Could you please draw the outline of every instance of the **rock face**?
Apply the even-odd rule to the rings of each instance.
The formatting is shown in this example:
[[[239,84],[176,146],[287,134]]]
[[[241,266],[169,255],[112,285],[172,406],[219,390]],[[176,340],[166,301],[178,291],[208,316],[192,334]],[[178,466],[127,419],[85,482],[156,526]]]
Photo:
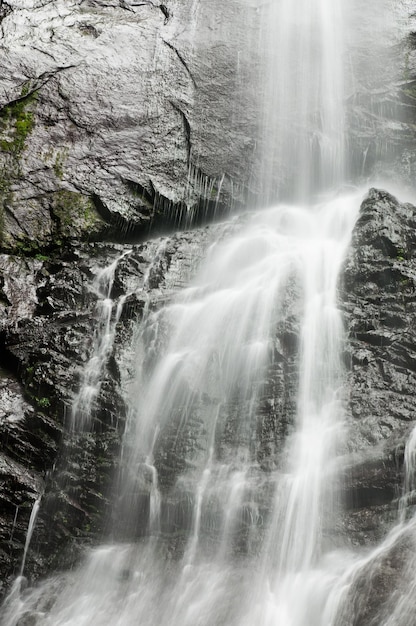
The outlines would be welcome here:
[[[343,279],[344,308],[349,340],[346,351],[346,358],[350,362],[349,385],[353,431],[351,447],[357,453],[370,447],[373,451],[372,456],[388,466],[399,463],[403,452],[399,442],[409,434],[415,415],[414,393],[416,354],[414,350],[416,339],[414,324],[416,309],[415,287],[416,269],[415,259],[416,241],[415,229],[416,223],[415,207],[408,204],[401,204],[387,192],[371,189],[361,208],[360,215],[354,231],[350,251],[346,261]]]
[[[136,324],[146,310],[157,310],[191,277],[209,242],[228,231],[222,226],[215,226],[135,245],[73,243],[47,258],[22,258],[3,254],[1,354],[4,370],[1,387],[2,469],[2,517],[1,522],[2,580],[16,574],[22,556],[30,514],[36,500],[43,498],[25,571],[32,577],[69,564],[78,556],[80,548],[106,532],[121,440],[127,413],[126,396]],[[346,452],[345,497],[346,510],[338,531],[354,545],[369,545],[380,540],[397,517],[397,498],[401,490],[404,445],[414,422],[414,361],[415,275],[415,207],[400,203],[385,191],[371,190],[364,200],[345,264],[340,295],[348,336],[345,352],[348,373],[350,438]],[[260,476],[276,463],[296,409],[298,341],[297,290],[295,281],[287,291],[286,318],[276,330],[275,351],[259,403],[255,456]],[[172,491],[176,478],[205,441],[198,420],[189,419],[190,428],[177,439],[175,427],[163,433],[154,456],[162,494],[174,525],[161,529],[170,539],[170,550],[182,549],[174,528],[190,529],[182,499]],[[239,418],[243,406],[228,407],[218,453],[227,456],[239,442]],[[142,528],[125,528],[119,519],[120,535],[127,538],[145,531],[150,495],[144,490],[137,505],[141,509]],[[99,382],[96,394],[87,403],[80,390]],[[73,430],[72,419],[82,419],[88,411],[89,427]],[[102,352],[102,331],[108,319],[111,341]],[[110,302],[110,317],[105,318],[104,302]],[[99,366],[93,378],[89,367],[93,362]],[[242,532],[240,550],[246,550]],[[227,230],[239,228],[234,220]],[[195,405],[195,418],[202,408]],[[263,503],[267,510],[267,488]]]
[[[120,445],[129,408],[126,403],[134,362],[135,329],[144,312],[158,309],[189,281],[210,242],[245,224],[243,217],[227,226],[216,225],[140,244],[69,243],[58,251],[26,258],[3,254],[2,314],[0,335],[2,364],[5,368],[0,406],[2,411],[2,490],[3,516],[1,520],[2,579],[6,584],[19,572],[30,517],[35,501],[42,501],[24,571],[31,577],[37,577],[56,568],[67,567],[78,557],[80,549],[104,534],[114,515],[109,503],[114,501],[114,476],[119,469]],[[260,474],[273,467],[295,411],[297,379],[298,294],[295,282],[288,292],[286,307],[287,315],[277,330],[274,354],[262,392],[257,423],[253,425],[257,445],[254,453]],[[191,526],[181,499],[172,489],[179,474],[206,442],[198,418],[199,406],[195,405],[195,419],[189,419],[190,427],[177,442],[175,424],[161,436],[155,456],[164,507],[168,507],[173,524],[162,528],[172,551],[180,550],[183,544],[175,539],[175,528],[180,527],[184,539]],[[218,454],[228,457],[246,434],[240,432],[241,411],[250,409],[236,404],[227,408]],[[139,497],[139,521],[134,529],[124,527],[122,517],[117,521],[121,537],[129,539],[146,531],[149,502],[148,487]],[[242,532],[241,551],[246,549]],[[96,393],[87,395],[95,385]],[[104,336],[108,344],[103,351]],[[267,493],[263,504],[267,508]]]
[[[34,502],[38,499],[43,489],[43,476],[50,460],[56,456],[59,431],[51,419],[39,412],[24,400],[20,385],[2,370],[0,384],[0,423],[2,447],[0,458],[1,485],[0,492],[1,511],[0,522],[0,537],[2,568],[2,582],[6,580],[3,575],[9,572],[17,571],[23,555],[22,549],[24,545],[29,519]]]
[[[11,246],[23,239],[36,239],[41,246],[52,242],[60,213],[75,201],[74,213],[95,223],[98,219],[95,209],[123,235],[126,228],[147,233],[150,224],[184,219],[199,207],[202,214],[214,212],[220,206],[244,203],[247,192],[246,184],[254,147],[256,123],[256,52],[249,52],[246,22],[253,24],[257,3],[249,7],[240,0],[224,3],[215,0],[209,7],[199,7],[194,1],[140,2],[24,1],[6,3],[2,15],[2,58],[0,126],[2,154],[1,192],[4,205],[5,245]],[[234,98],[239,107],[237,112],[228,103]],[[89,225],[84,225],[90,237],[94,236]]]
[[[21,558],[30,516],[34,501],[42,497],[58,453],[62,453],[62,434],[65,423],[65,407],[70,406],[73,391],[77,384],[77,369],[87,357],[85,337],[90,333],[90,322],[77,311],[82,305],[93,315],[93,299],[89,297],[86,287],[90,270],[82,267],[81,252],[71,254],[73,262],[75,254],[80,262],[76,271],[71,273],[68,268],[73,266],[68,257],[56,262],[44,255],[43,260],[30,258],[26,259],[3,255],[2,315],[1,322],[2,365],[7,369],[3,376],[4,382],[2,428],[2,462],[4,467],[2,485],[3,517],[2,551],[7,557],[2,577],[5,582],[8,573],[16,572]],[[10,411],[10,401],[5,389],[13,393],[13,412]],[[20,385],[10,377],[14,374],[19,379]],[[21,496],[18,502],[13,492]],[[9,566],[14,555],[14,567]]]

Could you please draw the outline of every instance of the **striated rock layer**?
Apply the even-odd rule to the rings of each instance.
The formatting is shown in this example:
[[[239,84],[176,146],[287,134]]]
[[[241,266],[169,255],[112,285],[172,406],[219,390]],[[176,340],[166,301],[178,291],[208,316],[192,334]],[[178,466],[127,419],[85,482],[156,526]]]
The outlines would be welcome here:
[[[415,280],[416,276],[415,252],[416,248],[416,213],[414,205],[400,203],[387,192],[371,189],[363,203],[353,236],[342,279],[342,303],[348,335],[345,357],[349,368],[348,379],[351,431],[350,450],[356,459],[352,471],[352,493],[348,499],[352,510],[351,522],[357,519],[361,527],[357,542],[362,543],[379,539],[384,529],[380,521],[383,517],[383,512],[401,492],[400,469],[403,461],[404,441],[410,433],[415,418],[416,334],[415,322],[416,310]]]
[[[2,257],[3,280],[0,331],[2,374],[0,388],[1,469],[2,475],[0,494],[1,503],[0,548],[3,554],[1,576],[3,581],[19,571],[30,515],[35,501],[41,498],[42,502],[32,543],[34,551],[27,561],[27,571],[34,575],[68,564],[76,557],[81,544],[99,538],[106,529],[114,477],[119,460],[121,439],[127,410],[119,364],[122,353],[129,352],[133,330],[145,307],[157,307],[188,280],[205,247],[215,234],[215,227],[131,246],[104,244],[74,244],[65,248],[59,255],[34,259],[22,259],[11,255]],[[106,301],[114,304],[111,324],[114,330],[113,341],[102,356],[96,382],[85,374],[99,352],[98,344],[103,335],[101,308]],[[90,404],[90,426],[74,429],[72,408],[81,388],[96,385],[97,391]],[[93,278],[119,258],[119,262],[107,291],[97,289]],[[117,323],[115,313],[121,295],[125,301]]]

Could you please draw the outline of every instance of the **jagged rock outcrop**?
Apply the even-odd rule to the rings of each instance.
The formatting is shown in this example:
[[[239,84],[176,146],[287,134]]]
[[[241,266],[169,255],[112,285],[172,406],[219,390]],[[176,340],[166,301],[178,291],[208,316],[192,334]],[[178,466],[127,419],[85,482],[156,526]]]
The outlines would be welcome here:
[[[12,572],[16,573],[21,558],[30,516],[35,500],[47,498],[53,476],[52,470],[63,445],[63,432],[67,425],[66,408],[70,406],[73,393],[78,384],[78,371],[88,354],[88,339],[92,328],[89,316],[93,315],[94,300],[87,288],[91,269],[82,264],[83,252],[75,249],[58,259],[38,254],[38,259],[3,255],[1,259],[3,283],[1,292],[2,306],[0,325],[1,363],[6,369],[1,407],[4,413],[1,426],[1,459],[4,466],[2,480],[3,523],[6,530],[2,535],[1,548],[4,555],[2,577],[4,583]],[[44,526],[44,541],[54,541],[54,533]],[[8,391],[14,394],[13,413],[9,412]],[[62,535],[62,524],[57,523],[55,535]],[[71,518],[68,514],[67,527],[71,525]],[[9,532],[14,527],[13,536]],[[84,316],[80,311],[84,307]]]
[[[349,465],[346,476],[346,496],[347,512],[344,518],[344,532],[354,544],[369,545],[382,540],[390,527],[398,521],[398,503],[403,491],[403,461],[405,444],[415,424],[416,344],[416,208],[409,204],[403,204],[387,192],[371,188],[364,201],[354,231],[342,278],[342,303],[348,335],[345,356],[349,368],[348,377],[350,416]],[[412,553],[409,547],[412,541],[411,530],[358,572],[348,603],[344,623],[356,626],[378,623],[391,589],[397,587],[397,581],[406,570],[406,562]],[[414,510],[410,502],[409,516]]]
[[[403,453],[403,442],[412,428],[416,409],[414,397],[416,332],[414,323],[416,312],[415,282],[416,276],[415,252],[416,248],[416,211],[414,206],[400,203],[387,192],[372,189],[363,203],[355,229],[343,276],[344,308],[348,334],[346,357],[350,364],[349,381],[352,428],[351,449],[358,454],[362,452],[367,456],[368,470],[372,478],[375,499],[388,500],[397,495],[394,488],[396,474],[401,465]],[[363,502],[371,501],[370,493],[365,494],[366,484],[361,483]],[[381,470],[383,477],[378,485],[377,475]],[[377,499],[377,489],[381,490]]]
[[[2,490],[3,514],[0,525],[4,580],[16,573],[33,504],[41,496],[42,502],[27,563],[27,572],[33,577],[73,562],[81,546],[101,536],[112,517],[110,506],[124,421],[129,409],[124,402],[134,361],[135,326],[145,310],[157,310],[188,282],[211,240],[240,228],[244,218],[224,226],[213,226],[139,244],[72,243],[46,258],[2,256],[2,366],[7,368],[1,384]],[[346,452],[345,495],[346,512],[337,531],[353,543],[365,545],[378,541],[395,520],[402,481],[403,449],[414,421],[415,331],[415,207],[400,203],[387,192],[371,190],[362,205],[343,272],[341,298],[348,338],[344,354],[348,372],[350,438]],[[260,513],[266,515],[269,495],[266,477],[278,459],[296,410],[298,339],[298,292],[295,280],[287,290],[286,317],[276,330],[275,353],[262,388],[254,437],[257,442],[253,458],[258,467]],[[178,439],[173,418],[172,434],[168,427],[158,440],[155,457],[164,507],[169,508],[170,525],[161,529],[168,536],[169,550],[180,552],[191,522],[183,495],[175,489],[175,478],[205,443],[200,422],[191,420]],[[71,429],[71,411],[90,359],[96,354],[99,305],[108,295],[113,300],[113,317],[121,297],[124,303],[114,327],[113,344],[102,360],[100,389],[91,406],[91,426],[76,433]],[[245,407],[228,406],[217,453],[227,458],[240,438],[237,416]],[[143,533],[150,503],[145,489],[136,504],[142,511],[143,527],[127,528],[118,520],[122,538]],[[97,285],[97,275],[112,261],[116,262],[108,293]],[[236,551],[247,551],[243,523]],[[202,408],[195,404],[195,415]]]
[[[18,382],[2,370],[0,374],[0,430],[1,436],[0,473],[1,477],[0,486],[0,550],[2,566],[2,587],[6,580],[5,574],[13,571],[17,572],[23,557],[22,545],[24,546],[30,516],[35,502],[43,492],[45,472],[48,468],[48,462],[56,457],[59,435],[59,430],[52,420],[39,410],[37,412],[32,405],[25,401],[22,390]],[[0,593],[4,592],[3,586]]]
[[[34,501],[42,499],[25,571],[32,577],[69,564],[78,556],[81,546],[102,536],[115,513],[109,508],[120,456],[119,448],[129,407],[125,404],[134,371],[135,328],[144,311],[157,310],[172,298],[192,277],[209,243],[244,226],[245,216],[226,225],[216,225],[136,245],[127,245],[74,242],[44,255],[24,258],[3,254],[2,316],[0,334],[2,365],[7,368],[7,384],[20,392],[18,423],[21,429],[12,438],[5,404],[6,419],[2,434],[2,453],[5,515],[0,546],[7,558],[3,561],[2,578],[7,582],[16,573],[23,551],[26,532]],[[299,309],[297,305],[298,287],[295,280],[289,287],[286,306],[286,320],[280,321],[274,345],[274,353],[261,394],[258,420],[251,435],[258,440],[253,459],[266,474],[274,465],[296,408]],[[174,488],[176,479],[183,468],[206,444],[206,437],[197,418],[178,437],[174,418],[158,442],[154,456],[165,506],[169,508],[173,525],[162,529],[169,537],[169,550],[180,550],[191,523],[183,498]],[[89,382],[88,366],[97,356],[103,324],[99,316],[105,298],[112,299],[112,344],[102,358],[99,389],[90,407],[89,426],[73,430],[71,424],[73,407],[77,405],[80,387]],[[226,408],[224,424],[218,429],[224,434],[218,442],[218,453],[226,459],[247,433],[240,432],[241,412],[250,409],[237,403]],[[134,529],[124,528],[122,516],[118,522],[121,536],[130,538],[146,531],[150,493],[146,489],[139,496],[141,511]],[[101,268],[114,264],[114,275],[101,283],[97,282]],[[181,542],[175,547],[174,527],[181,527]],[[20,507],[17,524],[10,541],[16,507]],[[33,455],[20,454],[26,445],[34,448]],[[266,512],[269,495],[266,484],[263,505]],[[243,527],[240,550],[246,550]],[[19,473],[8,458],[17,460]],[[118,321],[115,312],[122,301]],[[194,404],[196,418],[201,406]]]

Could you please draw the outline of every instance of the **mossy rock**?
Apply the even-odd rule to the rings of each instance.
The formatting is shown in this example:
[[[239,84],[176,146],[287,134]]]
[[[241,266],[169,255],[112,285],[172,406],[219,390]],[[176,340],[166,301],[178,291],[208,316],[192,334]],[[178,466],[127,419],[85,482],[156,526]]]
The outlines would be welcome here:
[[[65,239],[72,239],[93,240],[99,237],[105,231],[107,226],[98,214],[93,203],[89,197],[76,192],[65,190],[61,190],[52,194],[51,209],[55,223],[58,237]]]
[[[12,202],[13,214],[18,216],[18,221],[5,219],[0,247],[6,252],[28,257],[35,257],[41,260],[45,260],[62,247],[68,240],[94,241],[103,238],[107,232],[108,226],[98,214],[90,198],[79,193],[67,190],[59,190],[28,201]]]
[[[0,229],[0,243],[8,236],[5,228],[4,219],[5,208],[10,207],[13,202],[12,185],[21,177],[20,158],[26,146],[27,139],[33,129],[35,122],[35,113],[38,96],[37,91],[30,91],[30,84],[23,85],[20,98],[7,104],[0,109]]]
[[[17,157],[23,151],[27,138],[33,129],[34,123],[34,110],[38,95],[34,92],[26,95],[25,91],[23,88],[21,98],[4,106],[0,111],[0,148],[4,153],[8,153]]]

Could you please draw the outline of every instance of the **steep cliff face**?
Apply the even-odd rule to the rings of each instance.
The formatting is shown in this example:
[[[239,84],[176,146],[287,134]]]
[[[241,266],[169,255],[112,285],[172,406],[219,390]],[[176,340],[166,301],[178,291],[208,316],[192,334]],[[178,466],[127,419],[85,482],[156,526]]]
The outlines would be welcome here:
[[[194,273],[205,247],[220,235],[238,228],[242,219],[230,224],[229,229],[214,226],[138,245],[74,244],[58,256],[40,260],[3,256],[3,315],[1,339],[6,367],[2,380],[2,497],[1,544],[3,555],[3,580],[15,573],[21,560],[30,515],[35,499],[43,498],[27,563],[27,571],[32,577],[73,562],[82,546],[102,535],[113,515],[110,505],[127,411],[126,390],[134,363],[135,328],[144,310],[161,308]],[[345,351],[350,412],[344,498],[346,511],[337,531],[354,545],[368,545],[380,540],[397,517],[397,499],[401,489],[404,445],[414,421],[414,289],[415,207],[400,203],[386,192],[371,190],[363,203],[346,262],[340,294],[348,335]],[[276,331],[276,350],[259,403],[255,457],[259,472],[267,472],[278,460],[296,409],[298,335],[297,283],[288,290],[285,320]],[[178,523],[184,533],[189,526],[180,496],[172,489],[180,472],[202,445],[199,420],[189,420],[190,428],[178,442],[174,421],[160,439],[154,456],[162,492],[174,520],[173,527],[163,528],[171,550],[182,549],[175,534]],[[71,410],[91,359],[96,358],[104,297],[111,297],[113,337],[100,366],[100,387],[90,407],[90,427],[73,431]],[[239,442],[238,416],[245,407],[228,407],[218,451],[226,456]],[[121,518],[118,525],[123,537],[145,533],[150,498],[145,488],[140,498],[142,528],[124,528]],[[109,291],[97,289],[97,275],[112,262],[116,264]],[[26,285],[23,294],[16,276]],[[123,300],[120,316],[116,318],[117,307]]]
[[[189,278],[206,245],[214,237],[215,228],[204,230],[134,246],[105,244],[75,244],[48,258],[23,260],[12,256],[3,255],[2,324],[1,333],[2,361],[7,369],[2,373],[0,423],[2,439],[1,463],[2,481],[0,495],[2,506],[1,524],[2,580],[17,572],[21,562],[30,515],[36,500],[43,499],[33,538],[36,555],[27,562],[29,572],[34,575],[68,564],[77,557],[79,547],[105,531],[110,515],[109,504],[120,455],[120,446],[127,410],[123,380],[118,363],[122,357],[128,360],[133,331],[145,307],[157,307]],[[109,266],[112,271],[100,282],[101,270]],[[95,391],[88,401],[88,411],[85,404],[90,389]],[[87,415],[89,423],[83,427],[79,422]]]
[[[399,496],[400,490],[397,481],[403,455],[403,440],[409,435],[415,416],[414,387],[415,381],[415,283],[416,215],[414,206],[400,203],[388,193],[372,189],[363,203],[346,262],[343,278],[344,308],[349,340],[346,351],[346,358],[350,365],[349,379],[352,437],[350,445],[358,460],[358,467],[354,471],[354,479],[358,484],[357,508],[373,500],[376,508]],[[361,466],[360,456],[368,457]]]
[[[6,369],[2,377],[1,431],[2,449],[2,476],[1,499],[2,504],[1,545],[4,567],[2,579],[6,582],[6,574],[18,570],[30,517],[35,501],[41,498],[50,479],[53,466],[68,444],[63,441],[63,430],[67,424],[66,411],[71,406],[73,394],[78,384],[78,370],[87,357],[90,346],[88,338],[93,330],[88,315],[94,315],[94,296],[90,294],[87,287],[91,270],[81,262],[86,255],[79,249],[54,260],[43,255],[42,259],[24,259],[3,255],[2,260],[3,276],[1,326],[2,363]],[[53,541],[55,534],[69,534],[60,518],[54,532],[50,533],[48,527],[46,541]],[[91,462],[90,471],[96,465],[91,456],[91,445],[78,453],[78,463],[83,458]],[[64,509],[72,502],[66,494],[60,503],[61,515],[71,524],[71,517]],[[82,507],[78,506],[76,513],[82,516]]]
[[[117,246],[78,242],[141,238],[151,230],[171,228],[228,211],[245,202],[253,156],[257,117],[255,105],[257,67],[256,48],[248,42],[256,37],[255,15],[260,3],[215,2],[205,7],[191,0],[184,2],[54,2],[18,0],[1,4],[0,17],[2,58],[0,111],[1,289],[1,365],[5,367],[1,387],[2,474],[1,517],[2,580],[19,568],[30,516],[35,500],[44,497],[33,540],[39,547],[38,556],[28,569],[39,573],[72,557],[55,558],[74,535],[84,540],[102,531],[126,410],[120,392],[120,376],[113,356],[104,367],[99,401],[93,412],[94,434],[70,435],[70,408],[82,381],[81,371],[94,355],[95,309],[101,298],[90,286],[98,268],[122,253]],[[172,263],[178,276],[186,271],[186,243],[175,261],[178,244],[174,239],[160,259],[160,269],[155,266],[156,247],[149,243],[131,255],[114,279],[114,297],[128,295],[119,327],[120,338],[131,339],[131,319],[141,315],[145,300],[132,293],[145,276],[150,291],[159,287]],[[201,243],[206,235],[192,237],[191,249]],[[58,457],[63,460],[57,473],[52,471]]]
[[[194,273],[208,244],[243,227],[245,221],[243,217],[226,225],[212,226],[136,245],[73,244],[51,258],[24,260],[4,255],[3,313],[1,338],[4,361],[8,368],[3,387],[2,456],[3,478],[1,496],[3,504],[1,547],[5,557],[2,563],[2,580],[7,581],[17,573],[21,562],[30,515],[36,500],[42,499],[25,571],[32,578],[76,561],[82,547],[104,535],[111,525],[124,540],[146,534],[149,511],[149,484],[138,490],[135,527],[126,527],[123,518],[123,503],[118,494],[114,477],[120,469],[120,446],[130,402],[135,402],[128,390],[135,376],[138,323],[145,312],[156,311],[171,301]],[[288,290],[285,315],[276,331],[273,357],[262,385],[257,422],[252,425],[252,433],[242,432],[243,415],[251,408],[236,401],[224,408],[225,421],[218,430],[223,433],[217,443],[219,456],[226,458],[249,437],[256,440],[253,462],[258,464],[259,482],[276,463],[296,409],[299,320],[298,290],[295,280]],[[191,523],[184,508],[184,495],[175,486],[178,477],[207,444],[200,417],[210,400],[205,396],[190,407],[189,427],[178,435],[176,418],[161,432],[155,451],[155,460],[164,507],[170,509],[169,522],[162,528],[170,552],[180,554]],[[169,340],[163,327],[154,338],[150,323],[144,347],[150,370],[152,355]],[[97,280],[104,267],[113,267],[113,273],[99,289]],[[86,412],[83,393],[94,386],[97,391]],[[13,284],[17,268],[27,288],[27,294],[21,293],[20,284]],[[108,318],[102,317],[104,302],[112,310]],[[14,413],[10,408],[10,393],[17,399]],[[240,549],[246,550],[243,528]],[[104,339],[109,342],[105,351],[100,353]],[[267,510],[267,496],[265,492],[263,505]],[[81,425],[85,416],[89,424]]]

